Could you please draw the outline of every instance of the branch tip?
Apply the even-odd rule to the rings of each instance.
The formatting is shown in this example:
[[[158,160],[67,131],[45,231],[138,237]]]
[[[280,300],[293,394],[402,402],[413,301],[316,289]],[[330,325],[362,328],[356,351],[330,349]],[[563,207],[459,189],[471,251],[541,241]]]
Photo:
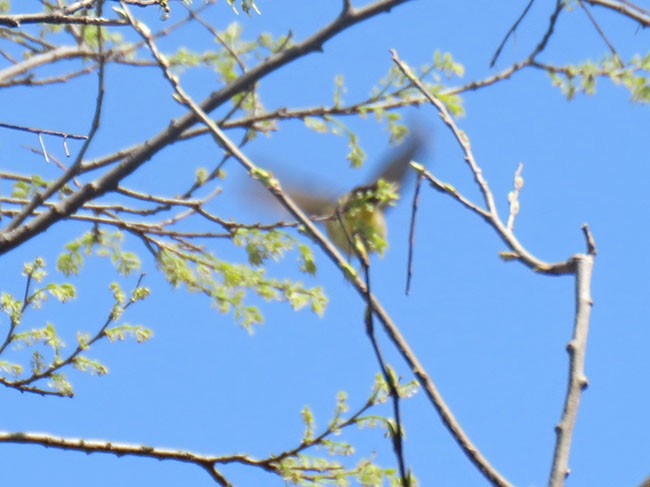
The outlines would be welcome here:
[[[587,249],[587,253],[594,256],[597,255],[597,250],[594,238],[587,224],[586,223],[581,226],[585,238]]]

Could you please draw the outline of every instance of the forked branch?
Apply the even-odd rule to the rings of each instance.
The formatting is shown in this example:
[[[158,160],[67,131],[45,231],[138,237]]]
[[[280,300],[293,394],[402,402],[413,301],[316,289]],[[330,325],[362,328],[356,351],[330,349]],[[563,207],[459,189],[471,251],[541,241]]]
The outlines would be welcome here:
[[[465,207],[480,216],[491,226],[508,246],[510,251],[501,255],[505,258],[518,260],[536,272],[552,275],[574,274],[576,284],[576,311],[573,335],[567,347],[570,356],[568,385],[562,417],[556,428],[556,442],[549,483],[550,487],[562,487],[569,471],[568,464],[572,435],[575,425],[581,394],[588,384],[584,370],[590,313],[592,304],[590,286],[596,248],[592,234],[586,224],[582,227],[587,247],[587,254],[575,254],[563,262],[547,263],[539,259],[526,250],[514,235],[514,217],[518,209],[519,192],[523,184],[520,173],[521,165],[515,175],[515,188],[511,196],[511,207],[509,221],[505,224],[499,216],[493,194],[472,151],[469,138],[456,124],[442,101],[425,88],[404,62],[400,60],[396,52],[392,51],[393,60],[403,73],[422,93],[438,111],[444,122],[450,130],[460,146],[465,160],[484,199],[483,206],[473,202],[458,192],[452,185],[444,183],[421,167],[421,172],[437,190],[450,195]],[[475,452],[464,448],[465,453],[472,459]],[[463,446],[461,440],[456,440]]]

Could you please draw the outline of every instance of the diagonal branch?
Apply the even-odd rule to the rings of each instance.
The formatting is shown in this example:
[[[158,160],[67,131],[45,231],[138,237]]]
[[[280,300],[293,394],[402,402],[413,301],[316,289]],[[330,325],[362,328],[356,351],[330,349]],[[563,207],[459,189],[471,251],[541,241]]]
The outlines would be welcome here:
[[[494,54],[489,66],[492,67],[495,65],[498,59],[510,36],[514,34],[516,30],[527,14],[532,6],[535,0],[529,0],[529,2],[522,13],[509,30]]]
[[[386,362],[380,346],[374,331],[374,325],[371,301],[370,268],[368,259],[362,256],[358,256],[363,268],[366,288],[366,304],[365,317],[366,333],[368,336],[385,382],[392,402],[394,425],[389,423],[388,434],[390,438],[397,461],[400,473],[402,487],[413,487],[411,471],[407,470],[403,443],[404,431],[401,416],[399,385],[398,379],[393,371]]]
[[[188,129],[201,120],[196,113],[190,110],[184,115],[168,123],[162,131],[127,153],[123,159],[113,168],[60,202],[53,208],[11,230],[0,233],[0,256],[46,230],[51,226],[74,213],[87,202],[116,189],[119,183],[163,149],[173,143]],[[280,68],[310,53],[321,51],[324,43],[341,32],[376,15],[387,12],[410,0],[379,0],[361,8],[348,10],[342,13],[322,29],[305,40],[271,56],[223,88],[211,94],[198,105],[205,113],[209,113],[229,100],[235,95],[251,88],[262,78]]]
[[[570,356],[568,385],[561,422],[556,426],[556,443],[549,483],[550,487],[562,487],[569,471],[568,464],[572,436],[575,425],[581,394],[587,385],[584,369],[590,315],[592,304],[590,286],[596,248],[592,234],[586,225],[582,227],[587,246],[587,254],[575,254],[564,262],[549,264],[539,260],[527,251],[514,236],[511,222],[504,224],[497,213],[492,192],[483,177],[481,168],[476,163],[467,135],[457,127],[443,103],[424,88],[408,67],[398,57],[396,52],[392,51],[393,59],[399,68],[436,108],[463,150],[465,158],[484,197],[486,210],[463,197],[452,187],[439,181],[425,171],[421,171],[437,189],[453,196],[462,204],[480,216],[492,226],[502,239],[514,251],[512,256],[536,271],[551,275],[574,274],[576,286],[576,310],[573,336],[567,347]],[[515,194],[521,187],[519,169],[515,179]],[[467,455],[474,460],[475,449],[464,449]],[[511,221],[515,218],[511,209]]]
[[[40,66],[48,65],[57,61],[62,60],[94,56],[96,52],[88,47],[82,46],[68,46],[64,45],[37,55],[32,56],[27,59],[6,68],[0,70],[0,82],[5,83],[22,74],[24,74]]]
[[[443,419],[444,423],[476,466],[493,485],[504,487],[511,485],[482,455],[462,429],[443,399],[432,380],[402,335],[399,329],[375,297],[368,290],[365,284],[334,246],[286,193],[282,189],[278,181],[256,166],[222,131],[213,120],[208,117],[207,113],[187,95],[179,84],[176,77],[170,72],[168,62],[158,51],[156,45],[150,40],[149,46],[168,80],[175,89],[177,99],[184,104],[207,126],[215,140],[227,151],[233,155],[249,172],[252,176],[256,176],[263,181],[273,196],[305,227],[306,231],[346,275],[361,296],[370,303],[375,314],[383,324],[385,330],[389,337],[409,366]],[[133,27],[147,40],[146,32],[140,30],[136,20],[129,17]]]
[[[621,3],[621,2],[610,0],[583,0],[587,3],[592,5],[599,6],[615,11],[636,21],[644,27],[650,27],[650,11],[643,8],[630,2]]]
[[[578,2],[581,7],[596,30],[599,35],[603,40],[608,47],[613,56],[616,58],[620,65],[622,65],[621,58],[612,43],[608,38],[590,11],[582,0],[578,0]]]
[[[444,122],[449,128],[463,151],[465,160],[483,197],[485,205],[484,209],[459,195],[453,187],[439,182],[429,175],[428,179],[438,188],[453,196],[489,222],[512,251],[513,255],[507,256],[519,260],[529,267],[538,272],[555,275],[573,273],[573,263],[571,259],[563,262],[553,263],[544,262],[533,255],[518,241],[514,234],[500,218],[493,195],[474,156],[468,136],[458,127],[443,103],[426,89],[412,72],[409,67],[400,60],[397,54],[393,49],[392,54],[394,62],[400,69],[423,94],[439,112]]]

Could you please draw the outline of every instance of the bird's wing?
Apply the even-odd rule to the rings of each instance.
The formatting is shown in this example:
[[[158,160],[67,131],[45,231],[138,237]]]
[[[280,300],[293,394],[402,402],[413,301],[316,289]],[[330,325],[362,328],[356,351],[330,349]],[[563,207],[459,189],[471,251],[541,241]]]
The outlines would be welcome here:
[[[380,165],[378,170],[369,183],[354,188],[343,196],[342,199],[356,192],[375,188],[377,182],[380,178],[395,185],[395,191],[399,191],[400,187],[409,167],[409,162],[421,152],[425,145],[425,135],[422,128],[416,126],[411,129],[411,133],[397,150],[391,151]],[[303,211],[311,216],[320,217],[332,216],[341,198],[334,196],[331,192],[322,190],[323,184],[314,185],[313,181],[305,181],[305,184],[283,184],[283,189],[296,203]],[[281,206],[260,186],[256,184],[255,191],[251,192],[253,197],[262,207],[277,209]]]
[[[425,146],[425,137],[422,128],[415,127],[411,129],[411,133],[404,141],[401,147],[395,151],[391,152],[379,166],[379,170],[374,175],[369,184],[373,184],[380,179],[384,179],[387,182],[394,183],[398,190],[406,174],[410,163],[416,156],[422,152]]]
[[[336,198],[315,194],[312,192],[309,193],[303,190],[299,190],[294,188],[286,187],[284,189],[286,192],[300,208],[304,212],[312,216],[330,216],[334,211],[337,204]]]
[[[337,198],[332,192],[326,191],[319,188],[314,188],[313,183],[306,181],[303,183],[292,182],[286,184],[282,184],[282,190],[299,206],[302,211],[310,216],[318,217],[331,215],[334,211],[337,203]],[[288,213],[282,206],[260,182],[250,179],[246,179],[241,185],[240,194],[244,195],[249,205],[254,206],[260,209],[262,213],[269,215],[275,215],[281,218],[288,218]]]

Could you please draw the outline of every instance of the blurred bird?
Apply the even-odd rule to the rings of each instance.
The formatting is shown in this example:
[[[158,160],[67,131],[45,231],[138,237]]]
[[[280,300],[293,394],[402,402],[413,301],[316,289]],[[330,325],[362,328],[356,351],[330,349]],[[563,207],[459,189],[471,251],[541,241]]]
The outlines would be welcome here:
[[[386,240],[387,232],[385,212],[398,198],[412,159],[422,152],[425,144],[424,135],[421,129],[412,132],[404,141],[401,147],[387,156],[368,183],[356,187],[338,198],[324,197],[304,190],[299,190],[284,186],[285,190],[301,209],[310,216],[325,219],[325,227],[328,235],[334,244],[343,252],[349,256],[355,254],[365,259],[371,253],[383,254],[387,246]]]

